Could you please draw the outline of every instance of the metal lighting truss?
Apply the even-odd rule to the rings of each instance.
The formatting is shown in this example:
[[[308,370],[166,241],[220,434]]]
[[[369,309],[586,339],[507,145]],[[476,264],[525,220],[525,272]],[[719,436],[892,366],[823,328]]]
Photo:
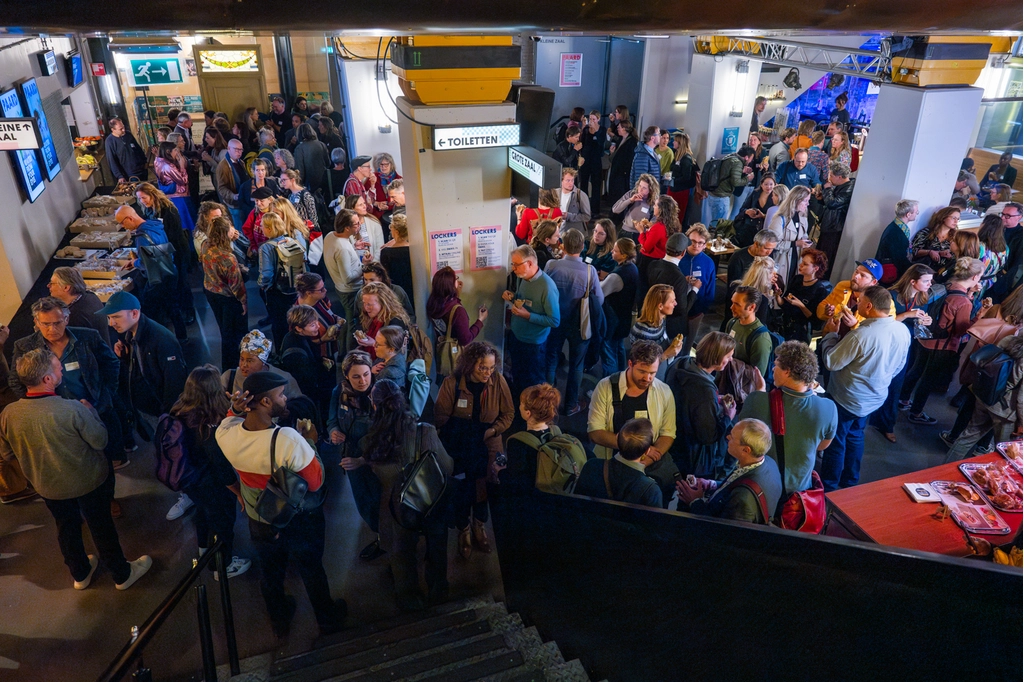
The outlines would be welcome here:
[[[694,36],[692,40],[696,52],[706,54],[728,54],[747,57],[790,67],[804,67],[854,76],[882,83],[892,82],[892,52],[889,38],[882,38],[879,51],[821,45],[759,37],[735,36]]]

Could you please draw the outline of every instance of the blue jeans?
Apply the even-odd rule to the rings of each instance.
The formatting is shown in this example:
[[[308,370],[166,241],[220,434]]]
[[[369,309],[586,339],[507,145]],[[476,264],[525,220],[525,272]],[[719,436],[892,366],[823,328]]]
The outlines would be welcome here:
[[[729,220],[735,221],[740,209],[748,196],[754,189],[752,185],[749,184],[744,187],[741,193],[738,197],[734,195],[733,198],[733,204],[728,216]]]
[[[243,212],[243,209],[233,208],[228,208],[234,226],[237,231],[241,232],[246,219],[248,217],[248,213]]]
[[[604,376],[609,376],[615,372],[624,371],[626,368],[626,361],[624,345],[624,339],[611,340],[607,339],[603,341],[602,358],[602,368]]]
[[[915,360],[917,344],[911,343],[903,369],[891,379],[885,403],[870,416],[870,423],[884,433],[893,433],[897,419],[898,409],[898,403],[906,375]]]
[[[567,411],[575,407],[579,399],[579,393],[589,341],[580,339],[578,331],[561,328],[552,329],[548,337],[546,350],[547,362],[547,379],[550,384],[555,385],[558,360],[562,350],[563,342],[568,341],[569,355],[568,375],[564,397],[564,409]]]
[[[514,398],[522,393],[526,388],[544,383],[546,379],[546,343],[526,343],[519,340],[512,333],[510,337],[510,353],[514,387]]]
[[[719,197],[709,194],[704,200],[702,208],[702,222],[710,229],[715,221],[729,217],[734,196],[730,195],[723,197]]]
[[[861,462],[864,450],[864,430],[868,416],[856,416],[837,403],[838,423],[835,437],[822,455],[821,477],[826,492],[853,486],[858,483]]]

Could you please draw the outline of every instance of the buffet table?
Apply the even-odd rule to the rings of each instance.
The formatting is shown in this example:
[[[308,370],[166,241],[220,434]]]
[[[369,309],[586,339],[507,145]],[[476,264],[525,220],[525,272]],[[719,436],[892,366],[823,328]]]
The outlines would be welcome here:
[[[915,503],[902,488],[904,483],[929,483],[936,480],[967,481],[958,466],[966,462],[981,464],[1006,461],[999,453],[985,455],[938,466],[900,476],[835,491],[827,494],[829,512],[826,535],[860,540],[884,545],[961,557],[973,555],[973,551],[967,543],[965,533],[950,516],[940,520],[936,513],[939,505],[932,503]],[[1012,528],[1008,535],[978,534],[994,545],[999,545],[1009,542],[1021,528],[1023,514],[998,511],[999,516]],[[1020,483],[1020,474],[1015,478]]]

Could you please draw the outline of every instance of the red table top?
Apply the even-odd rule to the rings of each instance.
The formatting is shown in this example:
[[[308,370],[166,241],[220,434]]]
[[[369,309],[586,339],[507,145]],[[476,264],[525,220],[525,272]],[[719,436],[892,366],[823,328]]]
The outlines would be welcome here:
[[[938,505],[931,503],[915,503],[902,488],[904,483],[927,483],[938,480],[966,481],[958,466],[964,462],[977,463],[1006,462],[998,452],[980,456],[828,493],[826,497],[838,512],[878,544],[956,556],[967,556],[973,553],[967,544],[964,532],[950,516],[940,520],[935,515]],[[1023,514],[996,511],[1012,529],[1008,535],[978,534],[996,545],[1010,541],[1021,526]],[[1015,475],[1020,482],[1020,474]]]

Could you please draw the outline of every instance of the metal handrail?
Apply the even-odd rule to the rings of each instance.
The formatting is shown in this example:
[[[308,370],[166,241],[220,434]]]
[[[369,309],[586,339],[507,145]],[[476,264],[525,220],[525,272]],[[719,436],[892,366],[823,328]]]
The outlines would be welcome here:
[[[98,682],[116,682],[128,674],[133,664],[141,659],[144,650],[171,613],[184,598],[203,570],[215,559],[220,578],[221,598],[224,614],[229,660],[232,675],[239,674],[239,665],[224,553],[224,544],[218,537],[212,547],[196,560],[193,560],[193,568],[153,612],[141,627],[133,627],[131,638],[103,673],[98,677]],[[208,649],[210,641],[200,641],[203,646],[204,668],[212,661],[212,648]],[[200,598],[205,603],[205,588]],[[208,632],[208,609],[205,614],[207,619],[206,626]]]

